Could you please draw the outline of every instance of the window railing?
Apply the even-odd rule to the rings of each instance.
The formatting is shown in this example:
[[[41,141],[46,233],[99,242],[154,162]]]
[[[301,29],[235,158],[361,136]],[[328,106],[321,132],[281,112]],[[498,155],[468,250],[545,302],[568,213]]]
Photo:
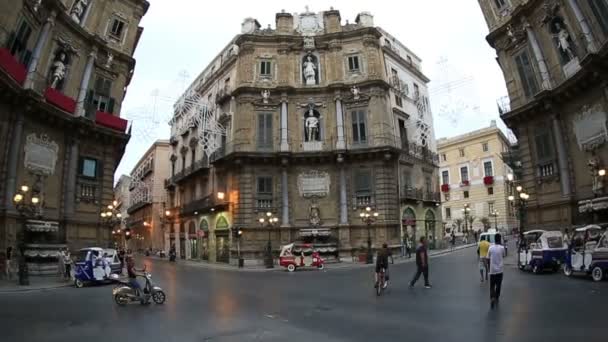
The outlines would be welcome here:
[[[360,193],[357,193],[354,195],[353,202],[355,208],[373,207],[375,204],[375,200],[374,195],[368,192],[364,192]]]
[[[548,177],[552,176],[556,174],[555,163],[552,161],[551,161],[543,163],[539,163],[538,168],[538,173],[539,177],[543,178],[544,177]]]
[[[258,211],[269,210],[274,208],[274,202],[272,198],[272,195],[268,196],[262,195],[258,195],[255,199],[255,207]]]

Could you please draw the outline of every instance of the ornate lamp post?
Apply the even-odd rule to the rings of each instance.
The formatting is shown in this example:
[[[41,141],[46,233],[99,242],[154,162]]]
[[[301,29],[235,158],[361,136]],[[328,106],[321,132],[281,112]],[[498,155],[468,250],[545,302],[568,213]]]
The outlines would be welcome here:
[[[106,207],[102,209],[100,216],[102,225],[112,229],[113,235],[115,235],[117,231],[113,228],[122,223],[122,215],[118,209],[116,209],[118,203],[115,199],[113,202]],[[118,234],[120,234],[120,226],[118,229]]]
[[[18,235],[18,248],[20,252],[18,269],[19,283],[21,285],[29,285],[29,273],[25,255],[26,241],[26,223],[28,218],[40,218],[42,215],[42,210],[43,204],[41,199],[42,195],[40,189],[40,178],[39,176],[33,188],[31,188],[27,185],[22,185],[14,196],[13,200],[15,207],[19,213],[22,225],[22,229]]]
[[[265,264],[267,268],[273,268],[274,266],[272,253],[271,238],[271,234],[272,230],[277,224],[279,220],[278,217],[275,217],[272,212],[266,212],[265,217],[260,217],[258,221],[262,227],[268,227],[268,239],[265,254]]]
[[[466,204],[464,204],[464,208],[460,210],[462,210],[464,217],[465,225],[464,234],[468,236],[468,215],[470,214],[471,208],[470,208],[468,203]]]
[[[163,232],[163,246],[162,250],[164,251],[166,247],[165,242],[164,233],[166,230],[165,226],[171,222],[172,218],[172,212],[169,210],[164,208],[164,203],[163,205],[163,209],[161,209],[161,211],[159,215],[160,217],[161,228]]]
[[[513,206],[517,208],[518,212],[519,220],[519,234],[520,248],[524,240],[523,239],[524,225],[526,210],[527,202],[530,196],[526,193],[521,185],[517,185],[515,188],[517,195],[516,197],[515,194],[509,194],[508,199]]]
[[[498,228],[497,219],[499,215],[499,212],[496,210],[494,210],[489,214],[494,217],[495,224],[495,228],[497,232],[498,230]]]
[[[361,211],[359,215],[361,219],[367,226],[367,231],[368,235],[367,240],[367,249],[368,249],[366,257],[366,264],[373,264],[373,259],[371,237],[371,225],[378,219],[379,213],[375,210],[368,206],[365,210]]]

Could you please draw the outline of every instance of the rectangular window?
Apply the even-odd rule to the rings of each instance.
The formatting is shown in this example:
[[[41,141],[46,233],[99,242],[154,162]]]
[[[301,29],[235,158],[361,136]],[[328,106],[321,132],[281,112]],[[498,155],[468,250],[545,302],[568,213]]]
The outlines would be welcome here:
[[[9,48],[11,55],[15,56],[19,61],[21,63],[27,66],[29,64],[31,57],[31,51],[27,50],[27,45],[32,32],[31,27],[26,20],[22,18],[19,23],[16,30],[12,32],[9,38]]]
[[[406,169],[406,170],[403,171],[403,183],[406,189],[411,189],[412,187],[411,171]]]
[[[97,111],[109,113],[113,113],[114,109],[115,101],[111,96],[112,81],[101,76],[97,76],[93,90],[89,92],[90,103],[93,109]]]
[[[359,60],[358,56],[349,56],[348,59],[348,63],[349,71],[353,72],[354,71],[359,71]]]
[[[463,191],[463,197],[465,198],[469,198],[469,191]]]
[[[502,9],[506,4],[506,0],[494,0],[495,3],[497,8],[500,9]]]
[[[464,157],[465,156],[465,152],[464,148],[460,148],[459,151],[459,153],[460,157]]]
[[[399,79],[397,70],[393,68],[391,68],[391,79],[393,83],[393,86],[398,86],[399,84]]]
[[[182,156],[182,173],[186,168],[186,156],[184,153]]]
[[[442,171],[442,184],[449,184],[449,171],[445,170],[446,171]]]
[[[408,141],[406,124],[405,120],[401,119],[398,119],[399,133],[401,144],[402,149],[406,149],[410,146],[408,146]]]
[[[492,162],[490,161],[485,161],[483,165],[484,165],[484,174],[486,177],[493,176]]]
[[[442,161],[445,161],[443,162],[447,161],[447,156],[444,152],[443,154],[441,154]]]
[[[487,187],[487,191],[488,195],[492,195],[494,194],[493,189],[493,187]]]
[[[81,166],[80,175],[86,177],[92,178],[96,178],[97,176],[97,161],[96,159],[88,158],[83,158],[81,164]]]
[[[535,144],[537,157],[538,161],[545,161],[553,158],[554,155],[553,150],[553,144],[551,134],[551,129],[545,125],[541,125],[536,127],[535,132]]]
[[[460,168],[461,183],[469,180],[468,173],[468,167],[466,166],[464,166]]]
[[[494,214],[494,203],[492,202],[488,202],[488,210],[489,216],[495,215]]]
[[[271,75],[271,61],[261,61],[260,66],[260,75],[263,76],[270,77]]]
[[[272,195],[272,177],[258,177],[257,180],[257,194],[260,195]]]
[[[524,92],[526,97],[531,97],[538,93],[539,89],[536,79],[535,73],[526,50],[525,50],[515,57],[515,61]]]
[[[354,189],[355,187],[355,200],[357,206],[365,206],[373,204],[372,201],[372,174],[371,170],[367,169],[361,169],[356,171],[354,176],[355,180]]]
[[[483,152],[488,152],[489,150],[489,148],[488,143],[482,143],[482,148]]]
[[[451,213],[451,208],[447,207],[445,207],[445,215],[446,219],[450,220],[452,218]]]
[[[194,166],[196,159],[196,149],[193,147],[191,151],[191,164],[194,168]]]
[[[414,83],[414,99],[418,99],[420,95],[420,92],[418,84]]]
[[[432,181],[431,176],[426,176],[425,179],[425,189],[427,194],[431,194],[433,191],[432,185]]]
[[[589,0],[590,6],[596,18],[604,33],[604,34],[608,35],[608,2],[605,0]]]
[[[401,107],[403,107],[403,104],[401,96],[396,93],[394,94],[395,102],[396,106]]]
[[[171,176],[173,177],[175,174],[175,162],[173,159],[171,162]]]
[[[366,143],[367,139],[366,130],[366,120],[365,111],[360,110],[351,112],[352,120],[352,124],[353,142],[361,144]]]
[[[124,27],[127,25],[122,20],[115,18],[114,18],[110,27],[110,32],[109,32],[111,36],[121,41],[124,30]]]
[[[272,148],[273,143],[272,138],[272,121],[273,117],[272,113],[259,113],[258,116],[257,139],[258,148]]]

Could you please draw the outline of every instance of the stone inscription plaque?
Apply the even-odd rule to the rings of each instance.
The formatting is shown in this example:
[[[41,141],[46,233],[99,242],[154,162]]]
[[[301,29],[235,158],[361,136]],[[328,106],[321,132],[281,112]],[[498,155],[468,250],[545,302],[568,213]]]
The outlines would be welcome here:
[[[328,195],[330,186],[330,177],[328,173],[314,170],[304,172],[298,175],[298,185],[299,191],[301,196],[306,198],[311,197],[324,197]]]
[[[54,141],[50,140],[46,134],[42,134],[38,137],[34,132],[26,137],[26,143],[24,148],[25,156],[24,160],[25,168],[35,173],[38,173],[46,175],[51,175],[55,172],[55,167],[58,155],[59,146]]]

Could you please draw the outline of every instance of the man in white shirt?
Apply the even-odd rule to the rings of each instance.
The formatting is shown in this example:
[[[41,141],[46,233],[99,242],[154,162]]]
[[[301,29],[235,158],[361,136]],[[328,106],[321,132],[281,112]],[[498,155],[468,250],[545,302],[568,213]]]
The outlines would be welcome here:
[[[495,307],[499,301],[500,294],[503,277],[503,258],[505,254],[505,249],[502,245],[502,238],[500,234],[495,234],[495,244],[489,247],[488,256],[490,260],[489,264],[490,264],[489,270],[490,278],[490,286],[491,308]]]

